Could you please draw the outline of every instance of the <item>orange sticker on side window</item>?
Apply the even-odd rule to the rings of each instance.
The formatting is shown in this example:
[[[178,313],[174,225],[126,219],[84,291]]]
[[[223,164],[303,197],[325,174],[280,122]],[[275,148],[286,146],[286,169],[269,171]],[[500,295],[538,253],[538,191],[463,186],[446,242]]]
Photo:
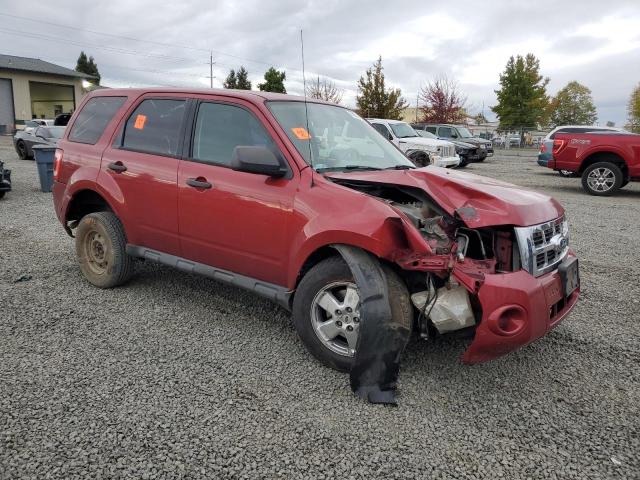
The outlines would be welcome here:
[[[310,136],[308,132],[305,128],[301,127],[295,127],[290,129],[292,130],[292,131],[297,138],[301,140],[309,140]]]
[[[139,129],[144,129],[144,127],[147,117],[145,116],[146,115],[138,114],[135,119],[134,128]]]

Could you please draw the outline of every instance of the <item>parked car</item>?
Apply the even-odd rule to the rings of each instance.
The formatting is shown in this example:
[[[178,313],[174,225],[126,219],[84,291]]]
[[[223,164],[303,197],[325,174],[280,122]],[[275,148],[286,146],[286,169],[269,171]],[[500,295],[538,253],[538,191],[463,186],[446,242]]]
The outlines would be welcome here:
[[[14,147],[20,159],[24,159],[33,158],[33,146],[42,144],[55,146],[64,133],[65,127],[60,127],[56,126],[46,127],[39,126],[35,130],[27,131],[17,131],[13,138]]]
[[[509,147],[519,147],[521,146],[521,142],[522,140],[520,135],[518,134],[513,134],[515,135],[510,135],[508,138],[508,143]]]
[[[542,142],[538,155],[537,160],[538,165],[545,167],[547,167],[549,162],[554,158],[552,154],[554,141],[553,139],[549,139]],[[577,174],[569,170],[560,169],[558,172],[561,176],[566,177],[573,177],[577,176]]]
[[[418,122],[413,124],[414,128],[429,131],[439,138],[447,140],[460,140],[477,146],[479,150],[479,156],[477,161],[482,162],[488,156],[493,155],[494,151],[492,142],[473,135],[466,127],[462,126],[447,124],[431,124]]]
[[[11,170],[4,168],[4,162],[0,161],[0,200],[4,197],[7,192],[11,191],[12,186],[11,181]]]
[[[376,130],[388,140],[395,145],[419,166],[425,166],[430,164],[440,167],[457,167],[461,161],[460,157],[456,154],[455,147],[452,143],[436,139],[424,138],[420,136],[408,123],[396,120],[391,120],[371,118],[367,119]]]
[[[426,336],[464,330],[476,333],[462,360],[471,364],[500,357],[546,334],[573,310],[579,295],[578,262],[569,247],[568,223],[561,205],[550,197],[496,180],[443,168],[418,168],[367,122],[347,108],[301,97],[256,91],[161,89],[113,89],[90,92],[74,114],[55,153],[53,199],[56,215],[69,235],[74,236],[80,270],[90,283],[104,289],[124,284],[132,275],[135,258],[144,258],[246,288],[275,301],[292,312],[295,328],[309,351],[325,365],[344,371],[373,357],[384,363],[398,358],[412,330]],[[394,133],[402,139],[404,129]]]
[[[470,162],[477,161],[479,157],[478,152],[478,147],[475,145],[459,141],[450,141],[454,144],[456,153],[460,158],[459,168],[465,168]],[[438,138],[429,131],[417,129],[416,132],[419,136],[437,140]]]
[[[632,181],[640,181],[640,135],[623,132],[596,131],[587,133],[556,133],[553,140],[552,159],[548,162],[547,167],[556,170],[566,170],[572,172],[581,177],[583,189],[591,195],[604,196],[612,195]]]
[[[557,126],[552,130],[545,136],[544,140],[553,140],[558,133],[585,133],[598,131],[607,132],[625,132],[625,130],[619,128],[613,127],[587,126],[581,125],[565,125],[561,126]]]
[[[70,119],[72,114],[70,113],[64,113],[56,116],[53,123],[54,126],[66,126],[68,123]]]

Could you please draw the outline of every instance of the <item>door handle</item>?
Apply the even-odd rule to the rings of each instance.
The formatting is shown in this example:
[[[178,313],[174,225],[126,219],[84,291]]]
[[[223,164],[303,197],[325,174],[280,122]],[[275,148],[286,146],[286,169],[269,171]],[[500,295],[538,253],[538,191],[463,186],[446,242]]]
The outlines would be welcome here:
[[[119,161],[117,162],[112,162],[108,164],[108,168],[116,173],[121,173],[127,170],[127,167],[120,162]]]
[[[199,178],[191,178],[187,179],[186,184],[197,189],[208,189],[212,188],[212,184],[202,177],[197,177]]]

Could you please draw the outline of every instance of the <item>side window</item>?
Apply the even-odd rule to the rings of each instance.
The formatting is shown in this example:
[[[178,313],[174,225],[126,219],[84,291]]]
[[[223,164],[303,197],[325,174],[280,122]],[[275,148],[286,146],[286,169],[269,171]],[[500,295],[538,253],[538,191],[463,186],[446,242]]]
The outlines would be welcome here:
[[[424,128],[426,129],[425,130],[435,135],[437,130],[437,128],[435,127],[428,126]]]
[[[146,99],[139,105],[128,119],[123,132],[122,147],[126,149],[148,153],[170,156],[176,156],[178,152],[182,124],[185,112],[186,101],[173,99]]]
[[[439,130],[439,136],[447,138],[451,138],[452,136],[453,131],[452,128],[448,127],[440,127]]]
[[[386,126],[382,124],[375,123],[371,125],[387,139],[388,139],[390,135],[388,130]]]
[[[125,101],[127,97],[94,97],[86,103],[76,119],[70,132],[68,139],[73,142],[92,144],[97,143],[104,131],[107,125]]]
[[[268,133],[254,115],[243,108],[226,104],[210,103],[201,103],[198,110],[194,131],[192,153],[191,158],[204,162],[229,166],[235,146],[264,146],[275,150],[276,146]]]

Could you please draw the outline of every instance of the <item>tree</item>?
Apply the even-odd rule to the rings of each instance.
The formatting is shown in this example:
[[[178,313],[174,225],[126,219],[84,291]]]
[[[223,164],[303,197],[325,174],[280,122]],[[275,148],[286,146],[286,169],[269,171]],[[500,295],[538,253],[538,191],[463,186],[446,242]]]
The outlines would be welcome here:
[[[401,89],[385,88],[385,75],[384,77],[381,56],[373,65],[373,68],[366,69],[365,76],[361,76],[358,82],[358,94],[356,98],[356,102],[359,112],[366,117],[371,117],[387,119],[401,119],[402,110],[408,107],[408,103],[401,97]]]
[[[284,81],[286,78],[286,73],[278,71],[274,67],[270,67],[264,74],[264,78],[265,82],[258,85],[259,90],[263,91],[281,93],[286,93],[286,89],[284,85]]]
[[[248,80],[248,73],[244,66],[241,66],[237,73],[237,78],[236,76],[237,82],[235,88],[242,90],[251,90],[252,86],[251,81]]]
[[[633,90],[629,101],[628,108],[629,123],[631,131],[635,133],[640,133],[640,83]]]
[[[445,76],[441,76],[436,78],[419,91],[419,99],[422,103],[420,110],[422,114],[422,120],[431,123],[460,123],[464,120],[466,97],[462,95],[459,91],[457,83]]]
[[[340,89],[331,80],[324,78],[322,79],[318,76],[316,80],[311,83],[306,89],[307,96],[311,98],[323,100],[337,104],[341,103],[345,91]]]
[[[587,87],[575,81],[571,81],[557,93],[550,103],[551,110],[550,119],[553,126],[564,125],[593,125],[597,119],[596,109],[591,94],[591,90]]]
[[[541,77],[539,70],[539,60],[532,54],[527,54],[524,58],[518,54],[516,59],[512,56],[507,63],[505,70],[500,76],[500,89],[495,91],[498,99],[498,104],[490,109],[498,116],[500,123],[499,130],[506,131],[527,128],[535,128],[545,114],[549,100],[545,89],[550,79]]]
[[[237,81],[236,74],[234,69],[231,69],[225,80],[223,84],[223,88],[228,89],[236,89],[237,87]]]
[[[91,56],[87,58],[87,56],[82,50],[77,62],[75,70],[79,72],[94,76],[96,78],[91,82],[100,85],[101,76],[98,70],[97,64],[95,62],[93,57]]]

